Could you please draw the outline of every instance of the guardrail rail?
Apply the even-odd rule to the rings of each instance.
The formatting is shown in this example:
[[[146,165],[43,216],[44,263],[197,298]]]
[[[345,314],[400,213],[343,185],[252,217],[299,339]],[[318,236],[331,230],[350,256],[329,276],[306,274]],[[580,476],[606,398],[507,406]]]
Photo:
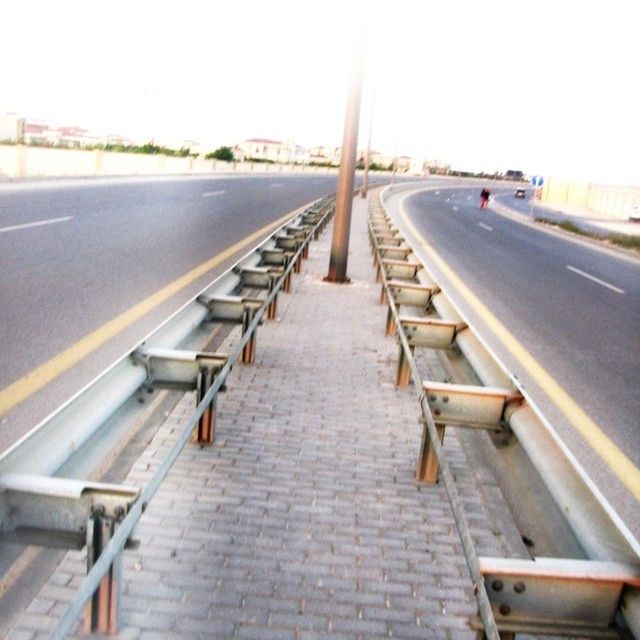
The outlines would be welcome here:
[[[517,633],[589,637],[618,637],[621,631],[640,637],[640,546],[512,375],[494,357],[418,257],[410,241],[403,236],[384,206],[384,200],[393,190],[388,187],[370,201],[369,237],[381,292],[381,303],[388,305],[385,335],[396,335],[400,346],[394,383],[400,387],[412,383],[419,400],[424,426],[415,473],[416,482],[428,484],[443,480],[451,504],[477,598],[479,617],[470,622],[481,638],[514,638]],[[504,437],[517,439],[579,544],[581,557],[552,557],[506,558],[477,556],[457,488],[442,447],[446,430],[460,427],[502,433]],[[416,349],[437,349],[446,362],[448,352],[461,355],[479,383],[424,380],[414,358]],[[400,189],[416,187],[408,184]]]
[[[328,196],[299,211],[262,243],[225,272],[148,337],[3,454],[0,458],[0,541],[67,549],[87,549],[87,574],[50,638],[64,638],[83,616],[84,631],[112,634],[118,632],[123,549],[136,543],[131,536],[140,517],[185,445],[192,440],[204,446],[215,443],[215,403],[236,361],[251,365],[255,356],[258,325],[277,316],[278,294],[290,292],[292,273],[299,273],[301,261],[308,256],[309,243],[317,238],[334,213],[334,196]],[[196,405],[167,456],[145,488],[86,481],[122,441],[141,411],[140,405],[147,393],[157,389],[196,392]],[[208,334],[219,325],[238,325],[242,335],[231,353],[203,352],[179,348],[192,334],[202,331]]]

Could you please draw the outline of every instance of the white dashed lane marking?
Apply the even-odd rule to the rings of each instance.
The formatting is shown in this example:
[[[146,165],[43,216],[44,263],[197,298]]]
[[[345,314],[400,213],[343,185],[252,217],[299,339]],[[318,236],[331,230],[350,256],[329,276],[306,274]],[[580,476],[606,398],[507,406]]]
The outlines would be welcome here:
[[[70,216],[65,216],[67,217],[62,217],[38,221],[16,225],[9,226],[0,228],[0,233],[4,233],[8,232],[21,230],[36,227],[64,222],[71,220],[73,218]]]
[[[624,290],[613,285],[592,275],[578,269],[570,265],[567,265],[567,269],[572,272],[598,284],[620,294],[624,294],[626,292]]]

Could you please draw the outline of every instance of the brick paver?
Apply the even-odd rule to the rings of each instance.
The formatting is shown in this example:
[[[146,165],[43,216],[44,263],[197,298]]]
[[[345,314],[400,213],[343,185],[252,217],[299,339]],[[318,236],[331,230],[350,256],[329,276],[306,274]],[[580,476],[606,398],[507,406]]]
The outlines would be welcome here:
[[[255,366],[235,366],[218,404],[217,441],[211,449],[188,445],[137,527],[140,550],[125,553],[124,626],[118,639],[189,638],[302,639],[412,638],[475,639],[466,622],[476,608],[459,540],[443,486],[417,487],[412,480],[421,434],[418,405],[411,389],[396,389],[393,383],[397,346],[394,338],[384,338],[385,309],[381,306],[366,235],[366,204],[354,200],[349,274],[353,281],[349,286],[324,283],[330,248],[330,228],[311,249],[310,258],[293,282],[293,295],[280,295],[279,319],[259,328]],[[71,552],[19,622],[10,638],[30,640],[46,637],[83,576],[82,556]],[[445,443],[482,554],[504,554],[507,550],[455,434],[448,434]],[[126,483],[143,485],[166,454],[181,423],[194,408],[193,397],[186,395],[131,471]],[[423,376],[444,379],[436,357],[420,355]]]

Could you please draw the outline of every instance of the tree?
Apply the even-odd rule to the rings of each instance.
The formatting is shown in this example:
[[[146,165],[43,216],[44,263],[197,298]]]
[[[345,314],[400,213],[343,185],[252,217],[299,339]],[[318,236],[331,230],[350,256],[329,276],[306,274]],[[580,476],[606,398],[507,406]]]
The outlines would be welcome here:
[[[234,156],[232,148],[227,146],[223,146],[218,148],[211,153],[206,155],[206,159],[216,159],[226,161],[234,161]]]

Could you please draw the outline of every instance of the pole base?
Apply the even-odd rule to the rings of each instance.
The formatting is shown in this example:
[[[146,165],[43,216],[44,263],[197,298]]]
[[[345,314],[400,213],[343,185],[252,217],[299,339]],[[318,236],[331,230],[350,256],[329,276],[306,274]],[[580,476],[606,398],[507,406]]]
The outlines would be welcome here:
[[[351,279],[347,277],[343,279],[339,279],[329,274],[323,278],[323,281],[331,283],[342,284],[351,284]]]

